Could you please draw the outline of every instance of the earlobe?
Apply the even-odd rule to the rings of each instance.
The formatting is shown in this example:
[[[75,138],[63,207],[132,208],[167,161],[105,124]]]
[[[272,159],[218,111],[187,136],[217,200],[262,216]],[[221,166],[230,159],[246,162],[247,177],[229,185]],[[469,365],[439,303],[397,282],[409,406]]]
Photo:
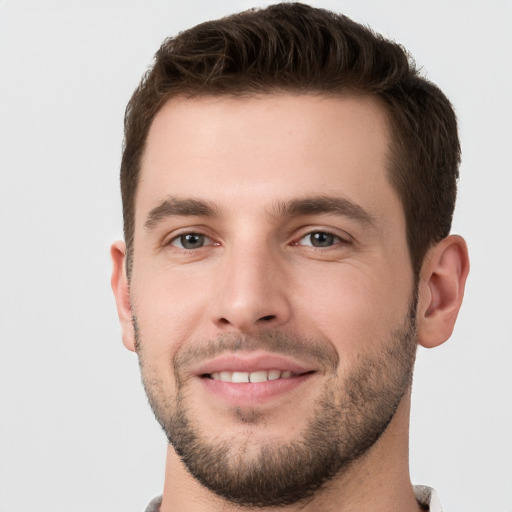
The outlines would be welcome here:
[[[113,265],[111,284],[116,301],[117,309],[122,331],[123,344],[131,351],[135,351],[135,339],[132,314],[130,301],[129,286],[125,268],[126,246],[123,241],[118,241],[111,245],[111,254]]]
[[[420,275],[418,313],[418,341],[420,345],[430,348],[440,345],[448,339],[452,333],[458,313],[462,303],[466,280],[469,270],[469,260],[467,246],[463,238],[456,235],[450,235],[430,249],[423,264]]]

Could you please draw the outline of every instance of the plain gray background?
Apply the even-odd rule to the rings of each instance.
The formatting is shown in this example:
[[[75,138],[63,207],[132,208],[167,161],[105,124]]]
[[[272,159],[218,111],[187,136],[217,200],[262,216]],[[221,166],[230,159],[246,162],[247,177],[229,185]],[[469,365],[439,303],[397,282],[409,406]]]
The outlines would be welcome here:
[[[253,0],[215,1],[0,1],[0,425],[0,512],[140,512],[162,488],[166,442],[145,402],[135,356],[122,347],[110,280],[109,244],[121,235],[121,209],[118,186],[123,110],[130,95],[163,38],[204,20],[250,7],[272,3]],[[462,179],[453,231],[467,237],[472,265],[465,302],[452,340],[436,350],[420,350],[415,380],[411,427],[411,469],[413,482],[435,485],[447,512],[512,511],[512,281],[511,122],[512,116],[510,56],[512,48],[512,1],[413,1],[317,0],[309,3],[340,11],[403,43],[425,69],[425,73],[449,95],[458,113],[463,150]]]

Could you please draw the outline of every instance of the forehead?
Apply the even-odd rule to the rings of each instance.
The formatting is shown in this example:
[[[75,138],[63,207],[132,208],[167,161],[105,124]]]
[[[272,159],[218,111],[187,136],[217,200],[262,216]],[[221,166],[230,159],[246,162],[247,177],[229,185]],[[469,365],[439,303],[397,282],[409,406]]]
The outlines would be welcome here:
[[[273,201],[285,201],[296,196],[321,195],[341,195],[368,206],[383,207],[386,202],[398,200],[387,179],[389,135],[385,111],[378,101],[368,97],[333,97],[285,94],[271,94],[246,98],[223,97],[173,98],[157,114],[150,130],[142,163],[136,203],[136,215],[142,215],[164,199],[166,195],[194,197],[210,200],[227,208],[250,209],[265,208]]]

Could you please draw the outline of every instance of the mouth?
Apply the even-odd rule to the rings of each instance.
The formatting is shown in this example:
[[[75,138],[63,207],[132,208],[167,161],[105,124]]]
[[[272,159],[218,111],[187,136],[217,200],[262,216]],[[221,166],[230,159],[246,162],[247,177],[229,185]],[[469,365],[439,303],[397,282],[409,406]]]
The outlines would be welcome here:
[[[251,372],[245,371],[219,371],[202,375],[203,378],[208,378],[217,381],[232,383],[263,383],[269,381],[275,381],[283,379],[288,379],[308,374],[313,372],[309,372],[299,373],[288,370],[271,369],[269,370],[259,370]]]
[[[317,368],[307,366],[288,357],[274,354],[262,353],[239,354],[226,354],[204,363],[194,372],[210,396],[233,405],[241,406],[245,405],[266,404],[276,400],[292,396],[295,390],[303,385],[319,372]]]

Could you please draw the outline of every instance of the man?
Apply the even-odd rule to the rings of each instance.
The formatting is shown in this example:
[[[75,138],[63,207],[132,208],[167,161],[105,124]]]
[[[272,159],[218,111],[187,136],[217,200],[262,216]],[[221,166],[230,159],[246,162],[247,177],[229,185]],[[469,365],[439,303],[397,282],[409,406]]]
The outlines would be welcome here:
[[[279,510],[382,511],[441,510],[433,490],[411,485],[408,466],[408,425],[412,376],[417,345],[436,347],[450,336],[462,299],[469,266],[465,241],[449,233],[455,200],[460,152],[454,111],[441,90],[420,76],[402,48],[343,16],[299,4],[282,4],[202,24],[165,41],[127,107],[121,176],[125,240],[112,245],[114,291],[126,347],[137,353],[147,397],[169,441],[164,492],[147,509],[153,511]]]

